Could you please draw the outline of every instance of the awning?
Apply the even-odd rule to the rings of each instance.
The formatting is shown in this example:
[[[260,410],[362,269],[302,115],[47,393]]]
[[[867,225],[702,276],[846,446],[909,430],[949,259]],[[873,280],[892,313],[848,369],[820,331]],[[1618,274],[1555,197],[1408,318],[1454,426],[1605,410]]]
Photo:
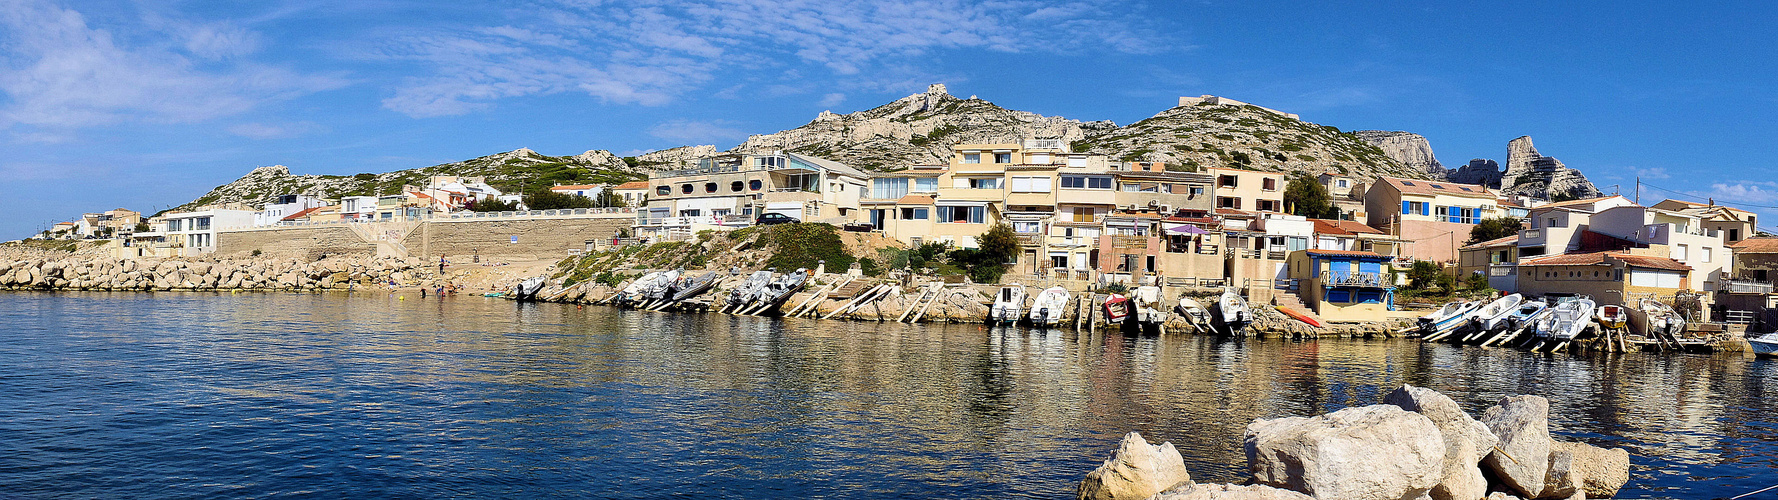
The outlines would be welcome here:
[[[1192,225],[1181,225],[1166,229],[1170,234],[1208,234],[1208,231]]]

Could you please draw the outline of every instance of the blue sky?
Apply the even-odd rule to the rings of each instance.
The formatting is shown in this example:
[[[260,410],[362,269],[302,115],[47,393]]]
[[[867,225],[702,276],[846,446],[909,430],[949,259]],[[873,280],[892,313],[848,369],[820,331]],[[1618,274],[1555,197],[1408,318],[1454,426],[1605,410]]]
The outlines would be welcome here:
[[[1531,134],[1541,151],[1585,172],[1601,189],[1629,192],[1637,174],[1654,187],[1747,204],[1778,206],[1778,171],[1767,166],[1778,104],[1773,6],[1756,3],[1497,3],[1379,2],[1370,4],[1134,1],[1040,2],[742,0],[446,2],[205,2],[0,0],[0,188],[0,238],[18,238],[82,212],[124,207],[148,212],[183,203],[260,165],[283,164],[297,173],[348,174],[425,166],[525,147],[556,156],[600,148],[626,154],[687,144],[735,145],[748,135],[801,126],[821,111],[856,112],[943,82],[958,96],[976,95],[1012,109],[1125,124],[1166,109],[1181,95],[1217,94],[1301,114],[1303,119],[1344,129],[1410,130],[1426,136],[1448,167],[1480,156],[1504,161],[1507,140]],[[1644,201],[1667,194],[1648,189]]]

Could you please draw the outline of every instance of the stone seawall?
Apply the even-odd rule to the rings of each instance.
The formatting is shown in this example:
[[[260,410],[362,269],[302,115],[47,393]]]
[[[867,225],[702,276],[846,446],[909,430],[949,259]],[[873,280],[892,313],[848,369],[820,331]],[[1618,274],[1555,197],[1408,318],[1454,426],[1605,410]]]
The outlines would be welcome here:
[[[441,218],[410,222],[374,222],[218,230],[216,257],[242,258],[254,255],[309,260],[334,255],[369,255],[436,259],[441,254],[466,261],[473,255],[500,260],[556,260],[567,256],[570,250],[585,249],[587,240],[608,240],[635,221],[633,213],[487,218]]]
[[[410,255],[432,257],[439,255],[458,256],[479,255],[484,258],[536,260],[557,260],[567,256],[569,250],[585,249],[587,240],[609,240],[621,229],[628,229],[635,219],[627,215],[623,217],[539,219],[448,219],[430,220],[409,234],[402,242]]]
[[[311,261],[326,255],[360,255],[367,256],[376,254],[376,245],[361,238],[351,228],[341,225],[327,226],[309,226],[224,232],[218,233],[216,254],[222,255],[249,254],[257,249],[265,257],[289,258]]]
[[[214,258],[182,259],[118,259],[107,256],[67,256],[58,258],[33,258],[0,260],[0,289],[76,290],[330,290],[385,289],[400,287],[429,287],[442,285],[429,263],[423,259],[361,256],[340,256],[314,261],[279,258],[222,259]]]

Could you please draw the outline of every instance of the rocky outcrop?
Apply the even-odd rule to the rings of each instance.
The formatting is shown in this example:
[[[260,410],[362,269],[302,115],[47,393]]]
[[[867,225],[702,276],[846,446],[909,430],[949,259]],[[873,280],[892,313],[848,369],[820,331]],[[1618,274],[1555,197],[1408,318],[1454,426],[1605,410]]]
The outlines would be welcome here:
[[[492,185],[516,188],[522,184],[547,185],[541,177],[547,169],[559,177],[564,166],[576,181],[615,183],[646,179],[646,171],[632,167],[609,151],[592,150],[573,156],[559,157],[543,155],[526,148],[515,150],[458,162],[377,174],[366,173],[348,176],[328,175],[293,175],[287,167],[279,165],[256,168],[241,178],[213,189],[196,200],[172,209],[176,211],[195,209],[199,206],[237,204],[254,209],[284,194],[304,194],[325,198],[360,194],[373,195],[396,194],[406,185],[425,185],[429,176],[440,175],[482,176]]]
[[[1137,432],[1129,432],[1121,441],[1118,449],[1098,468],[1088,474],[1077,487],[1077,497],[1081,500],[1137,500],[1144,499],[1180,484],[1190,484],[1190,479],[1181,456],[1170,442],[1159,445],[1149,445]]]
[[[1548,432],[1548,400],[1538,396],[1514,396],[1502,400],[1500,404],[1486,410],[1480,420],[1499,438],[1498,448],[1486,456],[1482,463],[1511,490],[1528,498],[1535,497],[1543,492],[1548,471],[1552,441]]]
[[[1630,461],[1628,452],[1620,448],[1606,449],[1582,443],[1563,443],[1572,455],[1572,469],[1578,472],[1582,478],[1582,488],[1587,498],[1612,498],[1628,480]]]
[[[1507,194],[1525,195],[1548,199],[1559,197],[1580,198],[1592,198],[1600,195],[1599,190],[1578,171],[1565,166],[1556,158],[1540,155],[1529,136],[1522,136],[1509,142],[1507,167],[1501,178],[1501,189]]]
[[[1149,498],[1153,500],[1312,500],[1315,498],[1297,492],[1261,485],[1194,484],[1184,484]]]
[[[951,146],[964,143],[1016,143],[1035,138],[1059,139],[1066,143],[1086,139],[1092,132],[1116,128],[1109,122],[1088,122],[1007,109],[977,98],[962,99],[950,95],[943,84],[934,84],[924,93],[914,94],[868,110],[845,114],[825,112],[801,127],[768,134],[753,135],[730,151],[744,153],[787,151],[813,155],[868,170],[895,170],[918,164],[938,164],[948,160]]]
[[[1492,188],[1500,188],[1504,172],[1501,171],[1497,162],[1493,160],[1477,158],[1456,170],[1449,172],[1446,177],[1451,182],[1486,186]]]
[[[1402,131],[1361,130],[1352,132],[1353,135],[1376,146],[1391,158],[1395,159],[1407,168],[1422,172],[1434,179],[1447,179],[1448,171],[1437,159],[1427,139],[1419,134]]]
[[[1430,389],[1405,385],[1385,396],[1384,402],[1426,416],[1440,430],[1445,446],[1440,482],[1429,491],[1432,500],[1475,500],[1487,494],[1487,480],[1477,465],[1499,441],[1486,425],[1472,418],[1451,398]]]
[[[1257,483],[1301,492],[1325,499],[1380,500],[1415,499],[1427,494],[1439,481],[1444,469],[1445,444],[1439,430],[1428,417],[1389,404],[1344,409],[1313,418],[1295,417],[1256,421],[1248,426],[1244,443],[1250,472]]]
[[[693,146],[684,146],[649,152],[641,154],[634,157],[640,162],[646,164],[669,164],[709,157],[717,155],[717,148],[713,145],[697,145]]]

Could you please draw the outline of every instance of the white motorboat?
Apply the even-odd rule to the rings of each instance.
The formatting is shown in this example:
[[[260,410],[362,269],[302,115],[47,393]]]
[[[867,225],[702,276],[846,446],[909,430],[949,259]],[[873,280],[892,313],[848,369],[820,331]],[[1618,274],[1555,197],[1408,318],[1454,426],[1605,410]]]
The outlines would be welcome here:
[[[1194,299],[1181,295],[1175,308],[1175,312],[1187,319],[1193,328],[1201,332],[1209,329],[1211,322],[1210,312]]]
[[[1515,293],[1497,299],[1482,307],[1469,316],[1469,321],[1475,333],[1463,340],[1468,341],[1506,327],[1511,316],[1524,301],[1522,295]]]
[[[1028,317],[1032,325],[1036,327],[1047,327],[1056,325],[1060,323],[1069,303],[1070,293],[1063,287],[1057,286],[1046,289],[1038,294],[1033,303]]]
[[[1581,335],[1591,324],[1595,304],[1591,299],[1579,298],[1559,304],[1539,321],[1537,327],[1537,335],[1554,342],[1565,342],[1570,341]]]
[[[1550,310],[1548,304],[1540,300],[1528,300],[1521,303],[1506,319],[1506,329],[1516,331],[1531,326]]]
[[[663,300],[671,297],[674,289],[678,284],[682,273],[676,270],[662,272],[657,278],[657,282],[642,291],[642,298],[644,302],[654,302]]]
[[[1757,356],[1778,357],[1778,333],[1772,333],[1757,337],[1747,339],[1753,351]]]
[[[1008,325],[1016,323],[1020,319],[1027,296],[1023,285],[1011,284],[1000,288],[991,307],[988,321],[995,324]]]
[[[1159,286],[1139,286],[1132,292],[1131,298],[1135,305],[1137,323],[1145,328],[1156,328],[1166,320],[1166,313],[1162,303],[1162,292]]]
[[[643,291],[652,286],[658,279],[662,273],[657,271],[644,274],[630,282],[621,292],[611,299],[611,302],[621,305],[625,305],[638,302],[642,295]]]
[[[1222,322],[1229,335],[1238,335],[1248,324],[1252,322],[1253,316],[1248,304],[1234,288],[1228,286],[1218,300],[1218,319]]]
[[[1472,313],[1481,307],[1481,303],[1458,301],[1445,304],[1440,309],[1419,318],[1418,322],[1422,337],[1430,337],[1449,330],[1458,326]]]
[[[546,279],[543,277],[535,277],[524,280],[515,286],[513,294],[514,298],[518,300],[534,300],[536,296],[544,286]]]
[[[773,280],[773,272],[768,270],[761,270],[753,273],[730,293],[727,302],[730,309],[738,309],[757,300],[758,293]]]
[[[800,268],[794,272],[783,276],[773,281],[762,290],[758,304],[764,306],[758,311],[768,311],[788,300],[791,295],[802,289],[808,278],[808,271],[804,268]]]

